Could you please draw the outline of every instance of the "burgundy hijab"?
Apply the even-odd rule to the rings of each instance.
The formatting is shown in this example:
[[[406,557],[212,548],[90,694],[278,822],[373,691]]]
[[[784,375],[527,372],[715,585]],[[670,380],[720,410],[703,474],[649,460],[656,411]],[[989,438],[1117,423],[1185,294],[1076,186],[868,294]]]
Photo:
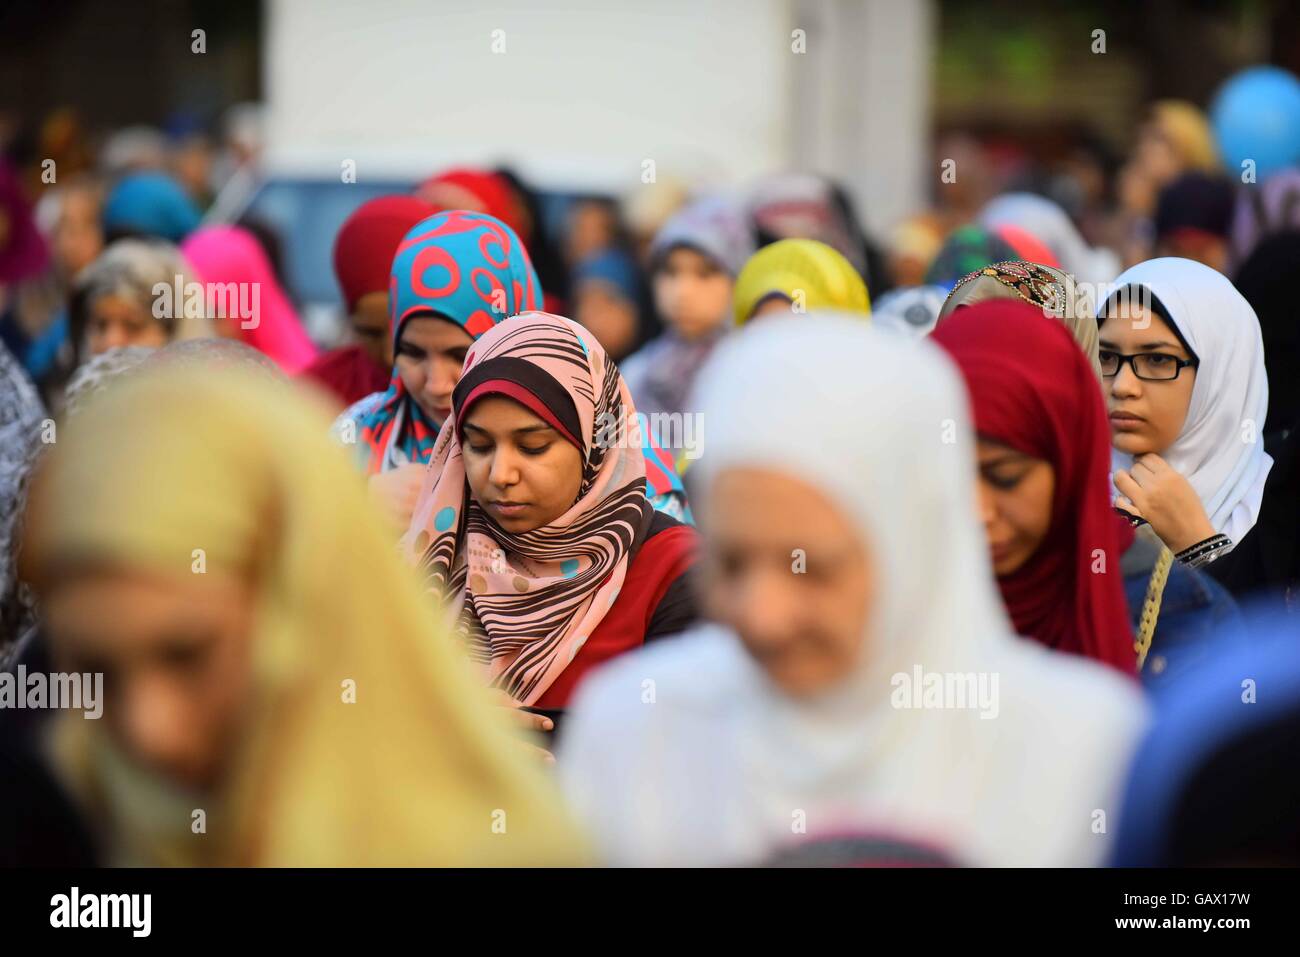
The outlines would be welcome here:
[[[1110,435],[1103,401],[1091,366],[1064,326],[1027,303],[997,299],[957,310],[931,336],[960,366],[970,394],[976,431],[982,437],[1051,463],[1056,477],[1051,522],[1045,539],[1023,567],[997,581],[1017,632],[1057,650],[1083,655],[1132,674],[1135,670],[1135,651],[1120,567],[1121,556],[1132,542],[1132,532],[1112,509],[1109,489]]]
[[[15,283],[38,276],[48,266],[49,256],[46,242],[39,232],[17,170],[0,158],[0,209],[8,220],[7,238],[0,245],[0,286]]]

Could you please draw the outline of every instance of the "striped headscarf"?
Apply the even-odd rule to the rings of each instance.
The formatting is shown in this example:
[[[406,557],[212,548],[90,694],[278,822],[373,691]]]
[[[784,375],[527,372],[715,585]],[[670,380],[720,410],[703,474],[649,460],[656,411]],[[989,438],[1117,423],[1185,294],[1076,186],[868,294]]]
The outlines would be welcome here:
[[[466,357],[464,374],[454,391],[452,418],[440,433],[403,548],[434,591],[445,596],[473,661],[484,667],[491,682],[523,706],[534,703],[566,667],[611,607],[622,585],[632,557],[648,529],[653,510],[646,494],[646,465],[635,407],[625,381],[594,337],[573,320],[534,311],[498,325],[483,336]],[[569,510],[546,526],[518,534],[507,533],[492,522],[468,491],[459,424],[475,401],[491,394],[509,396],[552,424],[583,454],[583,472],[578,497]]]
[[[416,315],[433,315],[454,323],[476,338],[504,319],[541,306],[541,287],[522,241],[510,227],[490,215],[454,209],[434,215],[413,226],[398,247],[392,265],[389,289],[390,330],[395,354],[404,322]],[[357,440],[363,451],[367,474],[381,473],[408,463],[428,463],[441,425],[427,417],[408,393],[395,369],[388,388],[356,418]]]

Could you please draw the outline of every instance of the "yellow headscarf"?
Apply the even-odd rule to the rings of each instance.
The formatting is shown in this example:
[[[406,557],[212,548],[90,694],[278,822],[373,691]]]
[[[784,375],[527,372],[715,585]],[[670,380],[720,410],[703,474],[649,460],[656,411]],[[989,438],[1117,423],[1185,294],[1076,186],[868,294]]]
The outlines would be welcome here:
[[[751,257],[738,275],[733,294],[733,302],[736,324],[745,324],[763,300],[774,294],[782,295],[800,304],[804,310],[837,310],[870,315],[870,302],[867,288],[862,278],[845,257],[825,243],[807,239],[784,239],[766,246]]]
[[[33,489],[24,564],[39,588],[67,562],[105,561],[175,577],[193,575],[194,549],[204,549],[207,566],[252,574],[257,598],[252,641],[254,691],[238,753],[205,834],[191,835],[189,807],[171,785],[122,761],[99,722],[66,715],[58,758],[75,790],[117,839],[116,859],[150,863],[266,865],[277,866],[571,864],[584,860],[584,845],[569,825],[542,769],[508,735],[500,709],[492,706],[401,560],[344,452],[328,440],[329,411],[283,384],[238,368],[150,370],[102,394],[65,427]],[[355,683],[355,702],[344,701],[348,681]]]
[[[1210,173],[1219,170],[1219,161],[1213,132],[1209,121],[1204,112],[1192,103],[1175,99],[1156,101],[1152,108],[1152,116],[1161,130],[1172,142],[1177,153],[1187,169]]]

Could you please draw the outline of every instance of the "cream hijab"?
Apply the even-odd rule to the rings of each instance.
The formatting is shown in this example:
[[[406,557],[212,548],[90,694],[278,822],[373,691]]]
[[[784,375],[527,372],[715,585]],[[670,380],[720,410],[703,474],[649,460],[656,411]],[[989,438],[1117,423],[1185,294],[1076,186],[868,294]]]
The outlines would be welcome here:
[[[1252,307],[1225,276],[1193,260],[1169,257],[1146,261],[1128,269],[1114,282],[1117,289],[1134,286],[1147,288],[1165,307],[1182,338],[1200,360],[1185,422],[1177,439],[1162,457],[1189,481],[1196,491],[1214,528],[1237,544],[1257,522],[1265,485],[1273,460],[1264,450],[1263,430],[1268,404],[1268,386],[1260,326]],[[1115,450],[1112,461],[1115,469],[1130,469],[1133,457]]]
[[[258,596],[251,639],[254,687],[226,789],[200,802],[128,761],[109,739],[107,721],[84,720],[77,712],[60,715],[58,765],[110,839],[108,854],[117,863],[291,866],[549,864],[579,862],[584,853],[541,769],[507,736],[500,708],[491,707],[368,503],[363,481],[328,438],[326,409],[260,371],[212,364],[201,370],[189,364],[146,370],[95,397],[64,429],[33,485],[24,563],[38,587],[48,589],[68,563],[107,561],[164,575],[193,576],[194,549],[201,544],[209,570],[252,570]],[[209,810],[206,834],[191,832],[193,808]]]
[[[560,764],[566,790],[610,862],[643,864],[738,864],[759,862],[795,839],[801,821],[808,834],[882,830],[943,848],[959,861],[979,865],[1091,864],[1101,861],[1114,814],[1118,778],[1145,717],[1137,689],[1126,680],[1082,659],[1057,655],[1012,635],[989,565],[986,540],[974,509],[975,448],[959,372],[932,345],[900,340],[843,317],[820,315],[760,323],[721,348],[702,374],[698,400],[709,425],[709,446],[693,471],[705,503],[715,475],[732,465],[768,468],[810,483],[836,501],[877,558],[881,577],[861,663],[838,687],[811,700],[792,700],[773,685],[727,628],[712,625],[618,660],[586,682],[569,716]],[[895,708],[901,688],[916,670],[997,678],[996,714],[983,718],[979,710]]]

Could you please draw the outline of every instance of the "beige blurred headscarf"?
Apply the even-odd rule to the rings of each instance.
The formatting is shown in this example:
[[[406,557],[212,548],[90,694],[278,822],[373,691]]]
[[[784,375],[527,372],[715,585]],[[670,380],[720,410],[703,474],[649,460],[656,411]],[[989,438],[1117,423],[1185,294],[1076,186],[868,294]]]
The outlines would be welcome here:
[[[1042,308],[1045,315],[1055,317],[1065,324],[1088,359],[1099,381],[1101,376],[1098,354],[1098,325],[1090,292],[1078,284],[1072,275],[1059,269],[1038,264],[1016,261],[993,263],[969,274],[958,281],[940,311],[938,323],[942,323],[957,308],[997,299],[1021,300]]]
[[[63,715],[55,758],[95,823],[106,825],[111,861],[171,865],[369,866],[573,864],[584,860],[583,843],[571,828],[540,765],[508,735],[501,709],[492,706],[394,548],[345,453],[327,439],[329,412],[289,385],[242,367],[153,366],[96,397],[63,430],[32,492],[23,569],[46,592],[69,563],[104,562],[179,578],[191,576],[192,549],[202,546],[211,569],[251,574],[257,596],[251,636],[253,687],[231,770],[210,805],[196,805],[187,793],[132,763],[109,738],[106,723]],[[196,806],[210,807],[206,834],[191,834],[191,812]],[[346,702],[341,692],[354,681],[355,702]]]
[[[1191,102],[1175,99],[1165,99],[1153,104],[1151,112],[1152,119],[1172,145],[1186,169],[1209,173],[1218,171],[1220,167],[1213,131],[1205,112]]]

